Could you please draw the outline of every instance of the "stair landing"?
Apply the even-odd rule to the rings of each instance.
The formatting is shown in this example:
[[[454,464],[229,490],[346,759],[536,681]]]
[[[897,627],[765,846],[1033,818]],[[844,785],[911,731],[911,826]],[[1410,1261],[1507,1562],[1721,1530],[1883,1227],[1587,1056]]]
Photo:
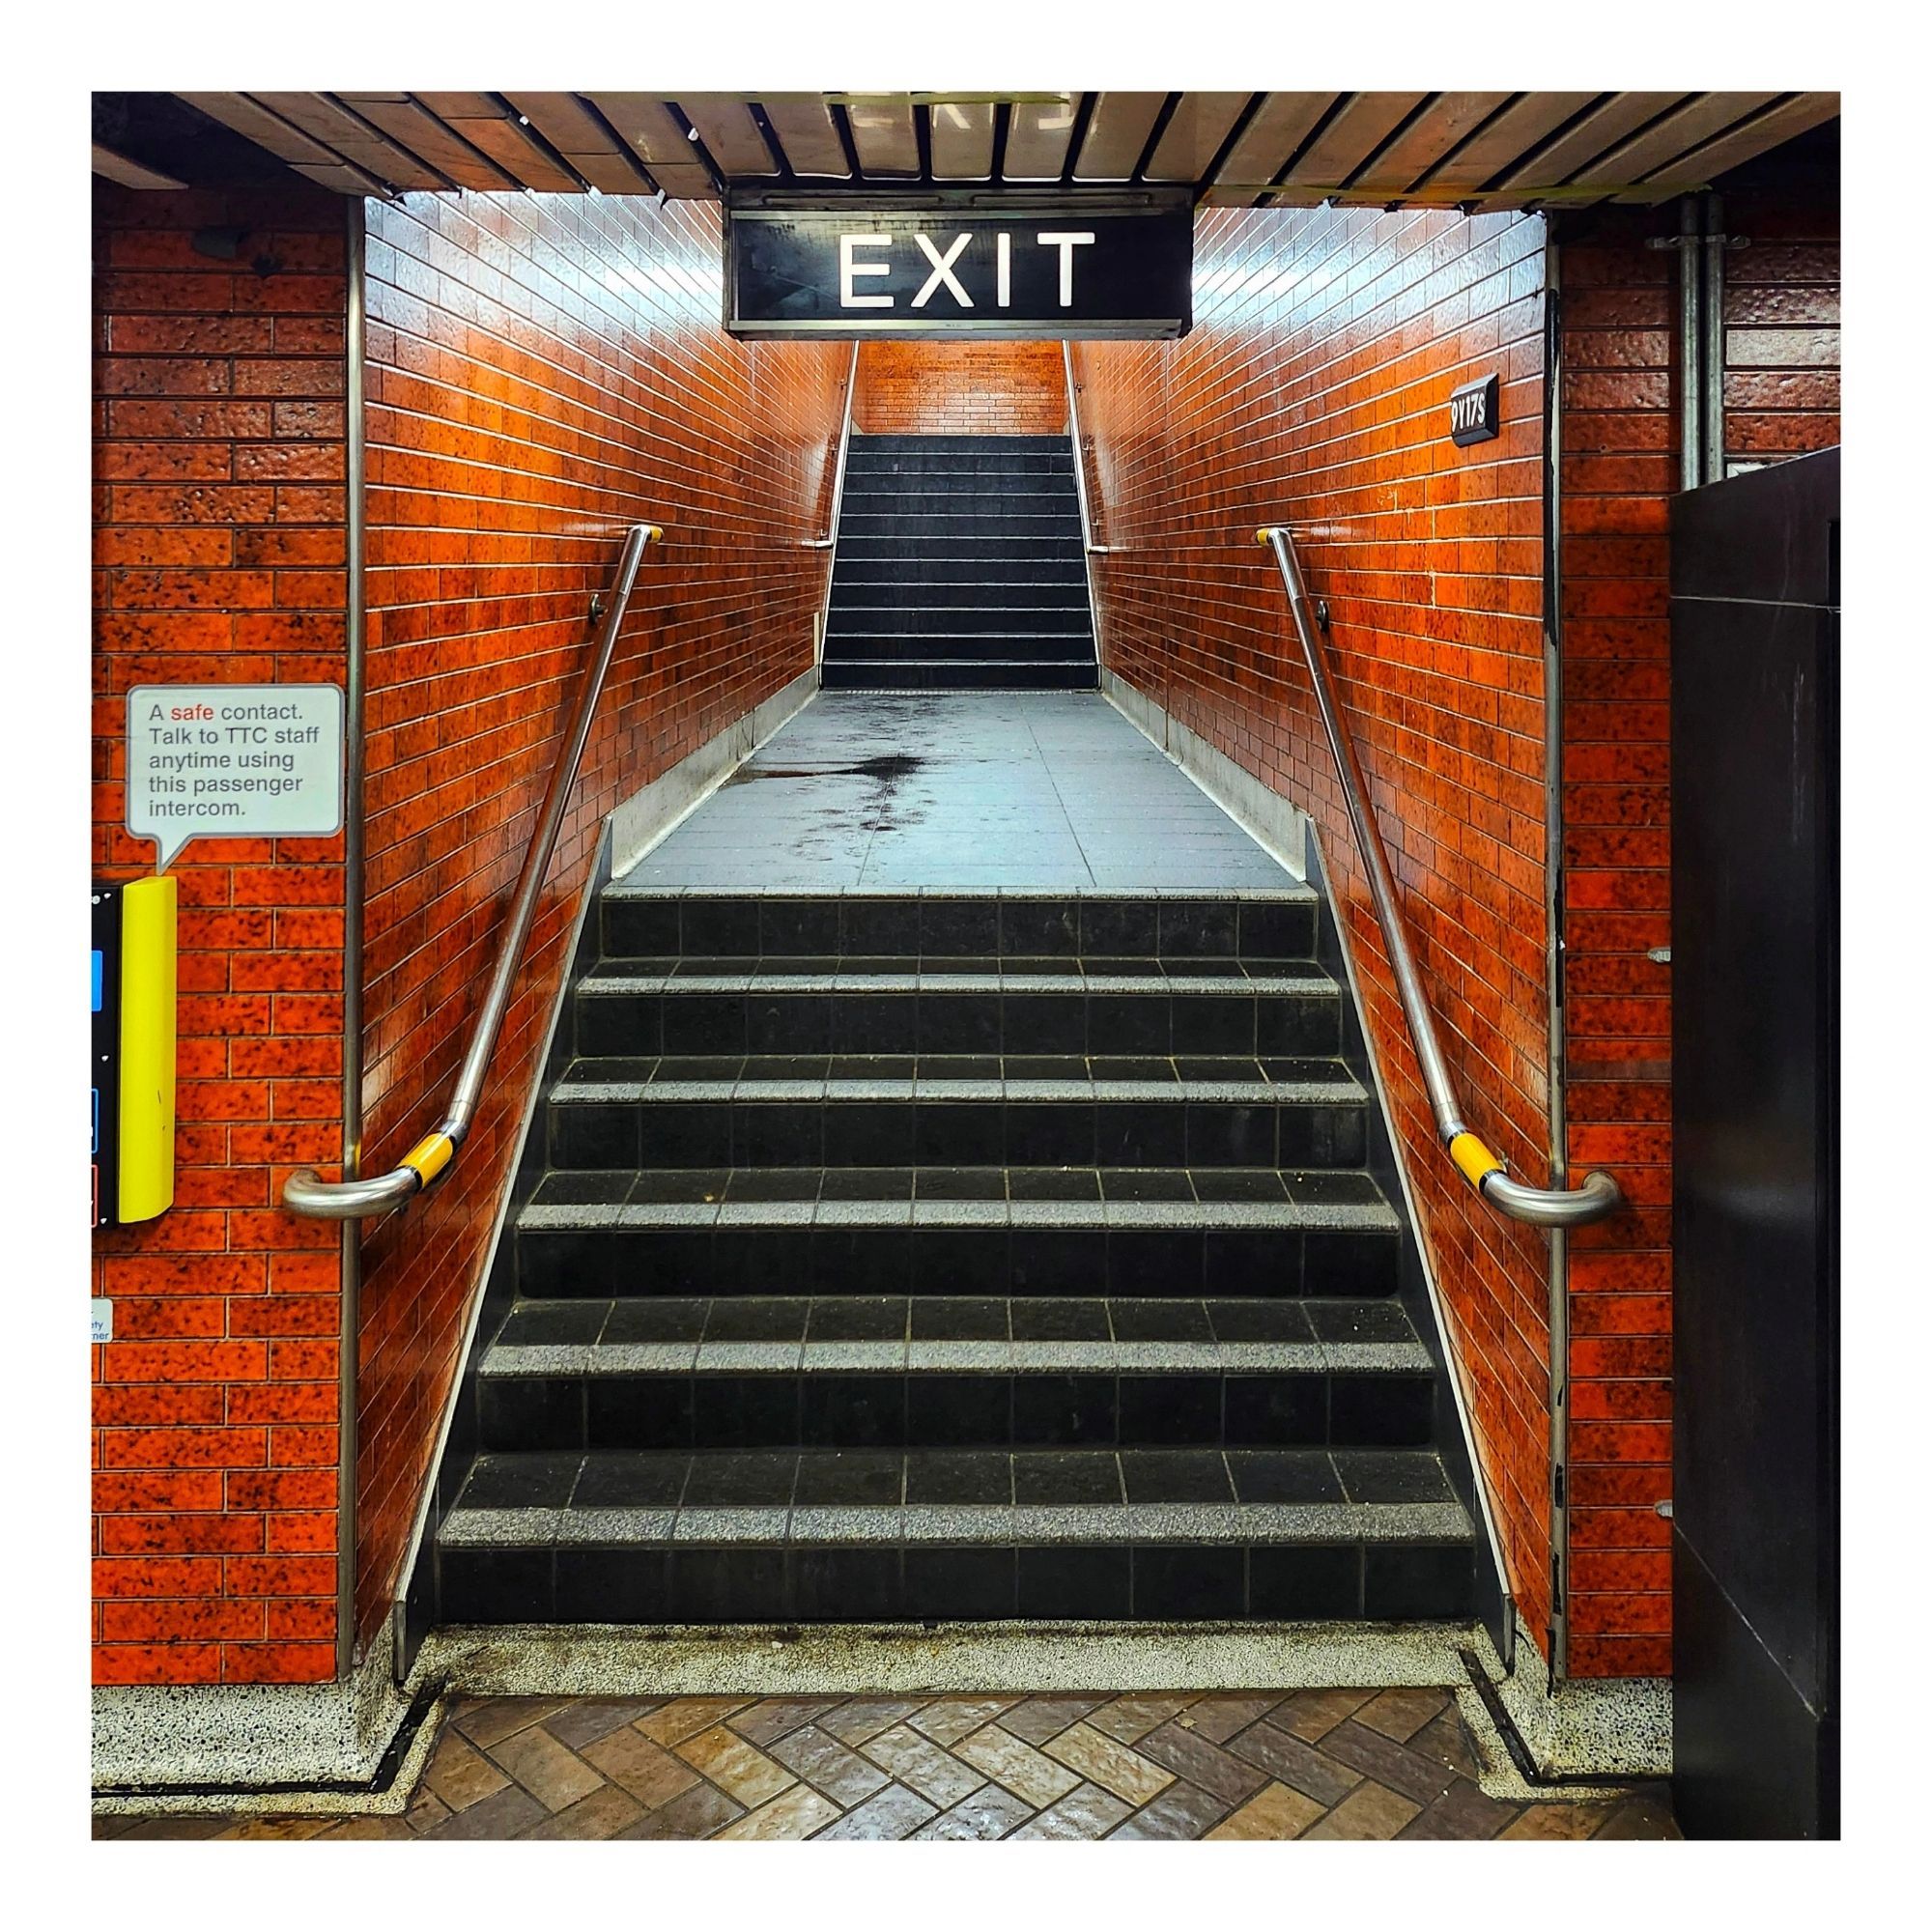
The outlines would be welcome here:
[[[1140,894],[1293,892],[1300,884],[1103,698],[1088,693],[891,694],[827,693],[814,699],[613,888],[746,893],[781,889],[809,893],[1007,890]]]

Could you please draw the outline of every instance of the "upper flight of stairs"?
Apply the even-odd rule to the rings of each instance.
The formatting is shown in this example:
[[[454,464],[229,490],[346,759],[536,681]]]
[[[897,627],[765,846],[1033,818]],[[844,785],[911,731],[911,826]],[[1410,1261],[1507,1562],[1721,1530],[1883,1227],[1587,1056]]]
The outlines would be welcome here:
[[[1070,443],[1065,437],[855,436],[849,441],[824,653],[823,681],[827,689],[1095,689],[1097,672]]]
[[[1314,961],[1318,900],[1304,888],[1237,895],[739,895],[609,888],[598,906],[602,956],[569,994],[570,1060],[541,1104],[542,1171],[506,1236],[514,1294],[487,1308],[441,1476],[430,1586],[440,1624],[595,1624],[1011,1619],[1466,1619],[1474,1612],[1475,1535],[1438,1447],[1445,1390],[1398,1292],[1400,1222],[1365,1166],[1374,1102],[1341,1062],[1342,991]]]

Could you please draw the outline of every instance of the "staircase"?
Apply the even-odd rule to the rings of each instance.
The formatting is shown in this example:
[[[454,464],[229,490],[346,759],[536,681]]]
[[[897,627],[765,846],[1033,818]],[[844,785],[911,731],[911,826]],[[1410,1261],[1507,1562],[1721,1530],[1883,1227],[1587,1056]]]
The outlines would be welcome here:
[[[823,682],[827,689],[1096,689],[1097,671],[1070,442],[1064,437],[853,436],[849,443],[824,652]]]
[[[1400,1223],[1366,1167],[1373,1101],[1341,1062],[1342,992],[1314,960],[1320,901],[1305,888],[1216,896],[743,895],[608,887],[600,899],[601,956],[569,993],[570,1057],[542,1105],[543,1168],[509,1235],[513,1296],[487,1310],[439,1492],[434,1620],[454,1625],[1029,1619],[1458,1619],[1474,1615],[1475,1535],[1435,1436],[1447,1394],[1397,1291]]]

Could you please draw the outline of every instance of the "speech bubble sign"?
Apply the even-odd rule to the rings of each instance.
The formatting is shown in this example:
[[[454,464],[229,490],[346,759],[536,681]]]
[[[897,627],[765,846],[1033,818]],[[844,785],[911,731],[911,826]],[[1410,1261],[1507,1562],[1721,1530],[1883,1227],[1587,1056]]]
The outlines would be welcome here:
[[[344,700],[339,685],[147,685],[129,690],[127,712],[126,826],[130,836],[156,842],[156,872],[164,872],[188,842],[207,838],[327,837],[342,829]]]

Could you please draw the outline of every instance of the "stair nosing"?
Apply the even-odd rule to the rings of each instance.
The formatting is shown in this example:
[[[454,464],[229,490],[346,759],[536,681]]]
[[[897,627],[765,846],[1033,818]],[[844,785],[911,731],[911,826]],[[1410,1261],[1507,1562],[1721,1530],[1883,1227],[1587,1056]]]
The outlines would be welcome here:
[[[1149,1374],[1214,1371],[1256,1374],[1303,1373],[1367,1377],[1433,1375],[1434,1363],[1419,1340],[1396,1342],[1074,1342],[854,1341],[784,1343],[688,1343],[491,1344],[477,1370],[487,1379],[514,1379],[568,1376],[618,1378],[684,1374],[736,1374],[752,1370],[800,1373],[876,1373]],[[760,1350],[755,1361],[738,1351]]]
[[[566,1542],[626,1545],[859,1543],[897,1546],[912,1543],[1027,1545],[1077,1542],[1244,1544],[1473,1543],[1474,1523],[1460,1501],[1341,1503],[967,1504],[681,1506],[674,1508],[538,1506],[453,1509],[440,1520],[436,1541],[446,1548],[534,1547]]]

